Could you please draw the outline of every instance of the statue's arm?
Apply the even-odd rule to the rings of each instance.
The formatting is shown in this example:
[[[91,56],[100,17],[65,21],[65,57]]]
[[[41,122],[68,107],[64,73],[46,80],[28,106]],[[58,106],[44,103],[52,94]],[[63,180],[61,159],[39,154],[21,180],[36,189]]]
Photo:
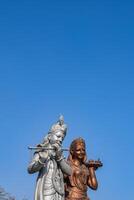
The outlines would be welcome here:
[[[42,157],[41,153],[35,153],[33,158],[31,162],[28,167],[28,173],[30,173],[31,174],[41,170],[42,167],[44,166],[46,158]]]
[[[60,167],[60,168],[64,174],[69,175],[73,174],[72,173],[72,171],[70,166],[64,158],[63,158],[59,160],[58,163]]]
[[[87,184],[91,189],[96,190],[97,190],[98,186],[98,184],[95,172],[94,167],[89,167],[89,175]]]

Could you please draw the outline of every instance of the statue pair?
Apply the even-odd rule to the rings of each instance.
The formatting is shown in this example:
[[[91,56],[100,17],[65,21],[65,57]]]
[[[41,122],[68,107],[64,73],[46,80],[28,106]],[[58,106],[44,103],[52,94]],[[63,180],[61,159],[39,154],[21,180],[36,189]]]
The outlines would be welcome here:
[[[96,180],[95,170],[103,164],[99,161],[95,161],[91,160],[87,162],[85,141],[81,138],[78,138],[73,141],[70,146],[68,160],[65,159],[63,155],[62,143],[66,135],[67,127],[64,123],[63,115],[62,117],[61,115],[57,123],[53,125],[41,144],[37,145],[35,149],[34,156],[31,162],[28,167],[28,172],[32,174],[32,173],[39,172],[36,185],[35,196],[35,200],[89,200],[87,193],[87,189],[88,187],[94,190],[96,190],[98,186],[97,179]]]

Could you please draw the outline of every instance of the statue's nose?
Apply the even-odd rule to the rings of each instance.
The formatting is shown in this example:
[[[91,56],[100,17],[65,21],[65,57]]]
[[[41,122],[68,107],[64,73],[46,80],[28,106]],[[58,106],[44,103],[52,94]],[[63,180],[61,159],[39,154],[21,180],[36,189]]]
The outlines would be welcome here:
[[[59,138],[59,141],[62,142],[62,138]]]

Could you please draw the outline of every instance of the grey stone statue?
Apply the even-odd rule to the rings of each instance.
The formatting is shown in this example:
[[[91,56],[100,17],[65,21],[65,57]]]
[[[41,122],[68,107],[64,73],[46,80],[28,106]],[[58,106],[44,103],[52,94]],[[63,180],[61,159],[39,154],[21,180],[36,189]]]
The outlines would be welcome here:
[[[37,172],[39,172],[36,185],[35,196],[35,200],[64,200],[64,189],[63,174],[71,175],[71,169],[70,167],[64,158],[62,152],[61,146],[65,136],[66,135],[67,127],[64,123],[64,119],[62,115],[60,117],[56,124],[52,125],[52,126],[48,133],[41,144],[37,145],[37,147],[35,151],[34,156],[31,162],[28,167],[28,172],[31,174]]]

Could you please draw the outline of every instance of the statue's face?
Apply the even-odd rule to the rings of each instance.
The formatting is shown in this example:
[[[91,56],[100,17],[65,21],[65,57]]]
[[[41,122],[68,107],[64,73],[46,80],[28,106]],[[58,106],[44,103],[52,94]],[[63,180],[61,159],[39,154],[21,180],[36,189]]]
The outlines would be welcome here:
[[[64,123],[65,122],[61,119],[60,121],[59,119],[59,124],[62,126]]]
[[[81,143],[76,143],[75,147],[73,151],[73,157],[80,160],[83,160],[85,156],[86,152],[85,151],[85,147],[84,143],[79,142]]]
[[[64,140],[64,134],[60,131],[58,132],[57,132],[51,135],[50,139],[50,143],[52,144],[56,144],[55,143],[59,145],[61,145],[63,140]]]

